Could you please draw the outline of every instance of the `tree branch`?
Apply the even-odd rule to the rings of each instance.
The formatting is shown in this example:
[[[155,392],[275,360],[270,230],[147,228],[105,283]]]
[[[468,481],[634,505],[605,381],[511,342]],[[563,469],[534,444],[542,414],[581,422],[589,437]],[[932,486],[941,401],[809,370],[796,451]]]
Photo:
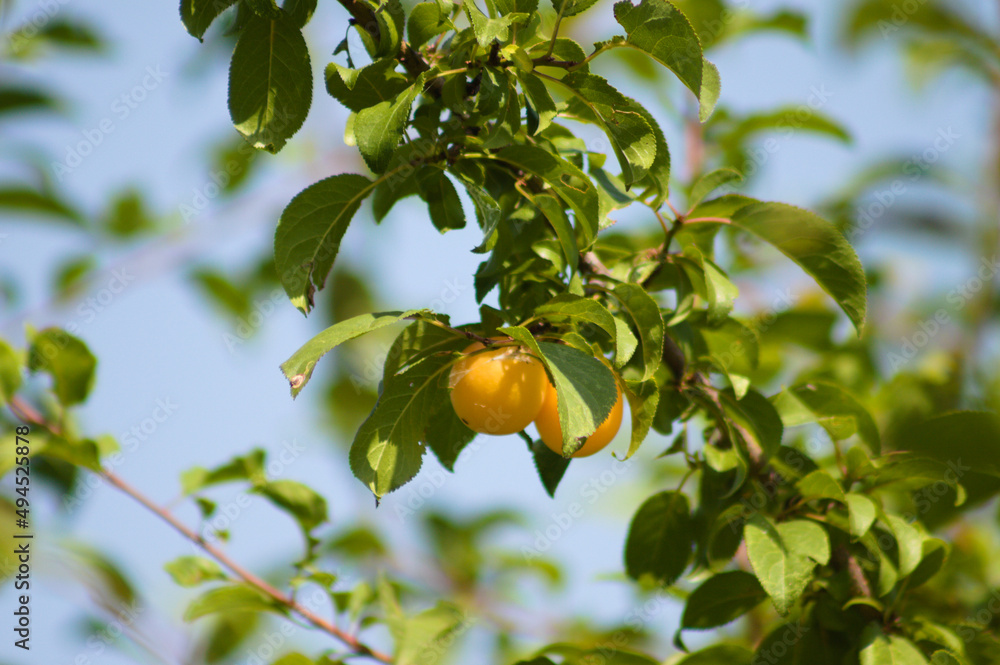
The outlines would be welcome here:
[[[130,497],[159,517],[246,583],[300,616],[313,626],[331,635],[346,645],[354,654],[371,658],[390,665],[393,661],[391,656],[376,650],[361,642],[354,636],[296,602],[293,597],[282,592],[240,565],[219,549],[181,522],[165,508],[159,506],[116,474],[106,469],[96,473],[110,484]],[[60,429],[47,421],[37,409],[19,397],[14,396],[9,403],[11,410],[22,421],[48,429],[55,434],[60,434]]]

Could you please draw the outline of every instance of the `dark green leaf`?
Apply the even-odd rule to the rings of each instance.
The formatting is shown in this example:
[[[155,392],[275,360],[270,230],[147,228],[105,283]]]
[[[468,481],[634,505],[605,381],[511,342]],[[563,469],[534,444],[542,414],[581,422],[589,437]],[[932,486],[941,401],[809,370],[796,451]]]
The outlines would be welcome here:
[[[201,40],[212,22],[226,9],[236,3],[236,0],[180,0],[180,12],[182,21],[189,33]]]
[[[648,575],[661,584],[670,585],[683,573],[691,556],[694,536],[688,499],[682,492],[666,491],[652,496],[644,502],[632,519],[625,546],[625,564],[627,575],[636,580]]]
[[[642,351],[643,365],[642,380],[649,380],[660,366],[662,359],[665,330],[659,307],[654,299],[641,286],[633,284],[620,284],[614,288],[614,294],[621,307],[631,318],[639,335]]]
[[[406,77],[394,70],[399,63],[392,57],[378,60],[360,69],[350,69],[331,62],[327,65],[325,74],[327,92],[349,109],[355,112],[389,101],[408,88],[410,84]]]
[[[253,17],[244,27],[233,54],[229,76],[229,111],[236,129],[255,147],[274,153],[280,150],[288,139],[298,131],[307,116],[311,102],[312,86],[312,73],[307,45],[299,29],[285,19],[268,19]]]
[[[466,221],[460,198],[454,186],[442,170],[432,167],[426,167],[419,172],[417,176],[420,196],[427,203],[429,212],[432,222],[437,229],[443,233],[449,230],[464,228]]]
[[[414,83],[391,99],[360,110],[354,124],[354,132],[359,150],[371,170],[380,174],[386,170],[389,165],[393,153],[401,141],[408,123],[413,102],[423,88],[426,74],[422,74]]]
[[[82,224],[84,219],[80,212],[50,192],[41,192],[22,186],[14,185],[10,186],[0,187],[0,210],[5,210],[9,214],[20,214],[41,215],[55,218],[77,224]]]
[[[682,620],[682,628],[706,629],[724,625],[738,618],[748,612],[767,599],[767,595],[754,575],[740,570],[718,573],[708,579],[692,592],[686,602]]]
[[[321,289],[338,253],[342,238],[361,203],[371,192],[375,185],[370,179],[355,174],[340,174],[317,182],[296,195],[283,211],[275,235],[275,266],[283,287],[294,305],[306,315],[312,307],[314,290]]]
[[[544,487],[549,496],[554,498],[557,487],[570,463],[571,459],[559,455],[549,449],[541,440],[533,441],[531,448],[536,469]]]

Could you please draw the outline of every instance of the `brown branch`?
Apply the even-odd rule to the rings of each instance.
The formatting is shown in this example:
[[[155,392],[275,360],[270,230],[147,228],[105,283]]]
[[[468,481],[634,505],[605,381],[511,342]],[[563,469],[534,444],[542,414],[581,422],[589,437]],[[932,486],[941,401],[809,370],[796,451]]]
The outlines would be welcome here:
[[[113,472],[103,470],[96,473],[112,485],[155,514],[229,570],[236,576],[288,609],[306,620],[310,624],[334,637],[343,643],[355,654],[389,664],[393,662],[392,657],[374,649],[361,642],[357,638],[299,604],[289,595],[285,594],[234,561],[224,552],[207,541],[180,521],[166,509],[156,504]],[[43,427],[56,434],[60,433],[59,427],[48,422],[38,410],[19,397],[13,397],[9,404],[12,412],[25,422]]]
[[[109,471],[103,471],[98,474],[115,487],[151,511],[245,582],[305,619],[308,623],[328,633],[342,642],[356,654],[369,657],[385,663],[393,663],[392,658],[388,655],[375,650],[361,642],[354,636],[342,630],[332,623],[299,604],[290,596],[285,594],[229,558],[227,554],[210,543],[181,522],[165,509],[157,505],[114,473]]]
[[[611,271],[605,266],[595,252],[588,251],[580,255],[580,262],[581,268],[585,271],[608,278],[613,278]]]

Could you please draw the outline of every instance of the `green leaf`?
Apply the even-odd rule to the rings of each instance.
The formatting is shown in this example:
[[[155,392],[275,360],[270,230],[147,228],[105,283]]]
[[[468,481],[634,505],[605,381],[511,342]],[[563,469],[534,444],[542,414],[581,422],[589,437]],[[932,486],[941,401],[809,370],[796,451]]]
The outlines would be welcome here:
[[[6,405],[22,385],[22,362],[19,354],[10,346],[4,340],[0,339],[0,406]]]
[[[790,612],[812,578],[812,572],[815,567],[816,562],[804,554],[794,552],[785,541],[778,529],[769,519],[757,513],[744,525],[744,535],[749,559],[760,584],[770,597],[778,613],[784,616]],[[803,535],[795,531],[796,545],[800,544],[799,536]],[[827,540],[827,552],[830,545]]]
[[[650,125],[639,109],[638,103],[622,94],[601,77],[581,72],[573,72],[561,79],[560,84],[570,90],[574,96],[566,107],[566,112],[581,120],[599,125],[606,133],[622,170],[622,179],[627,189],[644,177],[653,164],[656,156],[656,138]]]
[[[316,662],[302,654],[292,652],[294,653],[288,653],[273,661],[270,665],[317,665]]]
[[[900,577],[905,577],[911,574],[920,563],[923,557],[923,544],[928,538],[923,532],[900,517],[887,512],[884,519],[892,531],[897,543],[898,569]]]
[[[860,655],[860,665],[927,665],[927,661],[919,650],[912,642],[898,635],[885,635],[878,624],[873,622],[866,626],[861,636]]]
[[[677,662],[676,665],[752,665],[753,653],[744,647],[731,644],[721,644],[708,647],[686,656]]]
[[[583,248],[589,247],[598,233],[598,220],[599,202],[596,189],[585,173],[571,163],[538,147],[526,145],[513,145],[505,148],[489,157],[512,165],[545,181],[552,189],[574,212],[578,230],[581,234],[581,244]]]
[[[233,584],[219,587],[209,590],[190,603],[184,614],[185,621],[192,621],[211,614],[243,611],[248,612],[272,612],[280,614],[287,614],[286,609],[275,601],[256,589],[244,584]]]
[[[13,214],[27,214],[40,215],[57,218],[63,221],[68,221],[78,225],[83,223],[84,219],[80,212],[51,192],[40,192],[20,185],[0,186],[0,209]]]
[[[701,44],[693,27],[684,15],[666,0],[642,0],[639,5],[634,5],[628,0],[622,0],[614,5],[615,18],[628,34],[627,41],[614,43],[618,45],[627,46],[643,51],[668,68],[698,97],[701,104],[700,120],[705,121],[710,114],[718,95],[718,74],[703,57]],[[704,78],[709,79],[707,89],[703,89]],[[713,72],[706,76],[706,71]]]
[[[564,17],[571,17],[579,14],[596,4],[597,0],[552,0],[553,9]]]
[[[512,20],[510,15],[498,18],[491,18],[485,15],[478,7],[473,0],[462,0],[463,7],[473,29],[479,47],[486,49],[490,47],[494,41],[505,43],[509,40],[509,30]]]
[[[194,587],[207,581],[227,579],[226,575],[215,561],[203,557],[190,555],[180,557],[166,564],[165,569],[177,584],[184,587]]]
[[[577,323],[591,324],[606,333],[611,340],[615,340],[617,335],[614,319],[605,306],[596,300],[565,293],[557,296],[548,302],[535,309],[535,315],[556,322],[571,321]]]
[[[875,521],[877,512],[876,505],[873,500],[864,495],[855,493],[849,493],[844,497],[849,510],[849,526],[852,537],[856,539],[865,535],[869,530]]]
[[[1000,416],[992,412],[960,411],[936,416],[925,420],[913,419],[900,429],[893,438],[893,446],[898,449],[908,450],[928,456],[956,468],[981,474],[1000,476]],[[965,472],[955,471],[960,476]]]
[[[570,463],[571,459],[562,456],[552,451],[540,440],[532,442],[531,449],[535,466],[542,484],[549,496],[554,498],[557,487]]]
[[[405,617],[393,613],[388,616],[386,621],[395,641],[396,653],[393,663],[397,665],[434,665],[441,660],[447,650],[449,634],[456,630],[464,620],[464,616],[460,608],[449,603],[442,602],[435,606],[411,617]]]
[[[528,134],[532,136],[545,131],[557,114],[557,108],[545,85],[539,77],[532,73],[527,74],[520,72],[515,72],[527,103],[534,112],[534,121],[529,113],[528,120]]]
[[[327,65],[325,73],[326,88],[329,94],[350,110],[356,112],[391,100],[410,86],[408,79],[403,75],[395,71],[398,62],[395,58],[389,57],[374,62],[360,69],[350,69],[331,62]]]
[[[577,245],[575,232],[562,204],[556,197],[548,194],[538,194],[530,197],[531,202],[540,210],[553,228],[565,257],[571,273],[575,273],[578,267],[579,257],[579,250]]]
[[[876,423],[866,408],[841,386],[830,382],[818,381],[811,382],[791,387],[774,397],[773,402],[778,409],[786,426],[792,427],[814,422],[821,424],[834,440],[842,440],[848,438],[856,433],[872,452],[877,453],[881,450],[880,436]]]
[[[410,12],[407,23],[407,33],[411,47],[418,48],[451,27],[451,22],[441,9],[437,2],[422,2],[415,5]]]
[[[750,203],[732,214],[732,225],[771,244],[811,275],[824,290],[833,297],[854,324],[859,334],[864,324],[866,311],[866,281],[862,265],[850,244],[837,228],[811,212],[782,203]]]
[[[704,272],[708,310],[708,320],[710,324],[726,319],[732,310],[736,299],[739,294],[738,288],[731,282],[726,274],[717,265],[707,258],[702,258],[701,262]]]
[[[639,345],[639,341],[634,334],[628,324],[619,317],[615,315],[614,319],[616,332],[616,347],[615,366],[619,368],[623,367],[633,356]]]
[[[275,266],[283,287],[294,305],[306,315],[312,307],[314,291],[322,288],[338,252],[343,235],[364,198],[370,194],[375,185],[370,179],[355,174],[340,174],[317,182],[296,195],[282,213],[275,235]]]
[[[244,27],[233,54],[229,75],[229,111],[235,127],[254,147],[276,153],[302,125],[309,111],[312,91],[312,72],[307,46],[300,30],[284,18],[267,19],[252,17]]]
[[[434,167],[428,167],[421,170],[417,176],[420,196],[427,204],[432,223],[442,234],[448,230],[464,228],[466,221],[460,198],[457,191],[452,183],[442,170]]]
[[[705,629],[721,626],[733,621],[748,612],[767,599],[767,595],[754,575],[740,570],[717,573],[697,587],[687,599],[681,623],[682,628]]]
[[[666,491],[654,495],[645,501],[636,513],[631,522],[625,545],[625,561],[626,573],[632,578],[638,580],[644,576],[650,576],[662,585],[670,585],[683,573],[691,556],[694,535],[688,499],[682,492]]]
[[[631,415],[631,438],[629,448],[625,458],[626,460],[634,454],[645,439],[656,417],[660,399],[660,389],[655,380],[651,379],[643,382],[625,382],[625,392]]]
[[[434,453],[442,465],[450,471],[454,471],[454,466],[460,453],[475,437],[476,433],[465,425],[455,412],[449,400],[443,400],[434,413],[430,417],[422,440]]]
[[[777,524],[777,530],[785,547],[790,554],[807,557],[822,565],[828,564],[831,556],[831,550],[829,538],[824,528],[815,522],[803,519],[796,519]]]
[[[184,472],[181,477],[182,488],[184,495],[189,495],[206,487],[229,482],[247,480],[255,484],[266,482],[265,460],[267,456],[262,449],[256,448],[246,455],[235,457],[222,465],[210,470],[199,467],[192,468]]]
[[[440,402],[447,401],[447,372],[452,362],[450,354],[443,356],[431,356],[411,366],[399,374],[385,378],[379,399],[374,409],[359,429],[352,445],[349,457],[351,469],[355,476],[373,492],[377,499],[403,485],[415,476],[421,467],[424,446],[421,442],[431,413]]]
[[[779,451],[783,434],[783,428],[780,418],[768,400],[755,390],[748,390],[741,399],[735,400],[735,394],[726,391],[719,394],[726,413],[742,438],[749,444],[755,443],[760,449],[762,461],[767,461]]]
[[[315,336],[305,344],[281,365],[281,370],[290,383],[293,398],[298,395],[310,379],[316,364],[321,357],[342,343],[373,331],[399,322],[427,311],[425,310],[410,310],[403,312],[381,312],[359,315],[333,325]]]
[[[796,486],[803,498],[808,500],[819,498],[833,499],[843,504],[848,503],[842,488],[828,472],[823,470],[817,470],[808,474],[796,482]]]
[[[88,348],[82,341],[58,328],[47,328],[36,334],[31,341],[28,351],[28,369],[34,372],[43,371],[53,378],[53,390],[62,406],[69,406],[83,402],[87,397],[93,385],[97,361]]]
[[[17,85],[4,84],[0,86],[0,114],[24,112],[38,113],[44,111],[58,111],[62,105],[56,98],[39,89]]]
[[[359,150],[371,170],[379,174],[385,171],[389,165],[393,153],[401,141],[408,123],[413,102],[422,90],[426,79],[426,73],[420,75],[414,83],[391,99],[360,110],[354,124],[354,132]]]
[[[643,360],[641,380],[650,380],[662,361],[665,328],[658,304],[641,286],[633,284],[618,284],[613,291],[621,307],[631,318],[639,335]]]
[[[253,488],[254,492],[267,498],[275,505],[291,514],[307,534],[313,529],[327,520],[327,505],[325,499],[311,488],[297,481],[286,479],[278,479],[257,485]]]
[[[608,416],[617,398],[618,393],[614,376],[608,367],[592,356],[572,347],[551,342],[537,342],[524,327],[508,327],[497,331],[509,335],[537,355],[543,362],[552,380],[558,396],[557,405],[563,437],[563,454],[568,456],[579,449],[586,437],[590,436]]]
[[[180,12],[182,21],[188,33],[202,41],[204,34],[212,23],[221,13],[234,4],[237,0],[180,0]]]
[[[688,206],[689,210],[693,209],[705,199],[710,194],[720,187],[734,181],[742,180],[743,176],[739,171],[728,167],[723,167],[703,175],[695,182],[691,189],[688,199]]]

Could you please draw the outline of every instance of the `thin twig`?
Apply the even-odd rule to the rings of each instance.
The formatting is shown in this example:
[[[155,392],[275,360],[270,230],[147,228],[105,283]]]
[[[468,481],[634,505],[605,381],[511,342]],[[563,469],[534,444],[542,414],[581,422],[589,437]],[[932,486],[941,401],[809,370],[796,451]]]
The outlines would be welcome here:
[[[731,224],[732,220],[728,218],[718,217],[697,217],[695,218],[689,218],[684,220],[684,224],[705,223]]]
[[[368,646],[350,634],[296,602],[291,596],[287,595],[235,562],[224,552],[207,541],[180,521],[166,509],[156,504],[113,472],[104,470],[96,473],[110,484],[135,500],[171,526],[242,580],[306,620],[311,625],[324,631],[345,644],[354,654],[368,657],[390,665],[393,661],[392,657]],[[25,422],[46,428],[59,435],[59,428],[47,422],[40,412],[21,398],[15,396],[10,401],[11,411]]]

